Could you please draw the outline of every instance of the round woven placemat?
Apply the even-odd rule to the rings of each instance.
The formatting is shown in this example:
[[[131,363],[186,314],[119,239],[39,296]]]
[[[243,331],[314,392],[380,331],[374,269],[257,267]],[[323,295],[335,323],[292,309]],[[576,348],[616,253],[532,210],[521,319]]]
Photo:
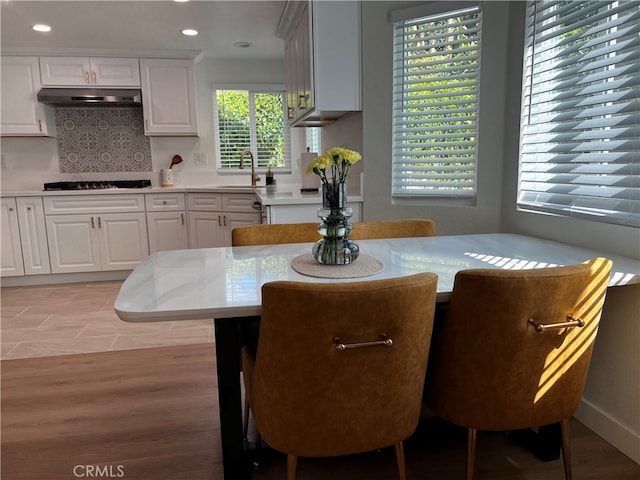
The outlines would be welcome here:
[[[344,265],[323,265],[318,263],[314,258],[312,254],[304,254],[294,258],[291,264],[293,269],[297,272],[303,275],[321,278],[355,278],[369,276],[379,273],[384,269],[384,265],[376,259],[368,255],[360,254],[356,260],[352,263]]]

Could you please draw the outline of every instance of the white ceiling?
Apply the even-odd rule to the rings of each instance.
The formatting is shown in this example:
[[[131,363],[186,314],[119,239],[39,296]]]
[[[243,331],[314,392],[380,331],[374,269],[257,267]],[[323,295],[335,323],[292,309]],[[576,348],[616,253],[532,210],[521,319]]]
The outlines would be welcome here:
[[[1,0],[0,7],[1,27],[0,46],[3,53],[66,54],[94,52],[94,54],[143,56],[157,53],[162,56],[204,56],[218,58],[251,58],[280,59],[284,57],[284,42],[274,36],[286,2],[265,0],[251,1],[192,0],[185,3],[178,3],[171,0],[124,1],[120,0],[60,1]],[[50,33],[35,33],[30,27],[38,22],[51,25],[53,29]],[[179,32],[184,28],[194,28],[200,32],[197,37],[186,37]],[[234,47],[234,42],[250,42],[254,45],[249,48]]]

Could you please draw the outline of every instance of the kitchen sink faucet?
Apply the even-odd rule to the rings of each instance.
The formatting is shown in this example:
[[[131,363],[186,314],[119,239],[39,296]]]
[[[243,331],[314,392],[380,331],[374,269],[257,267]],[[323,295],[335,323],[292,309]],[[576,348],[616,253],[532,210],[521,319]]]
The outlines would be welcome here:
[[[248,153],[250,157],[251,161],[251,186],[255,187],[260,178],[255,172],[255,161],[253,153],[248,149],[241,152],[240,157],[240,161],[239,168],[244,170],[244,154]]]

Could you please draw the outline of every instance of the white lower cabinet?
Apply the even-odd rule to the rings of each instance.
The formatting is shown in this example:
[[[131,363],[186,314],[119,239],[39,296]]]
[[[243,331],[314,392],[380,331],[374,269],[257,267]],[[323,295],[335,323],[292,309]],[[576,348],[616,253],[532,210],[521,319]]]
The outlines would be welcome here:
[[[15,198],[1,198],[1,228],[0,228],[1,242],[0,248],[1,256],[0,274],[3,276],[17,276],[24,275],[24,270],[20,237],[16,204]]]
[[[187,217],[185,209],[185,195],[182,193],[161,193],[157,194],[146,194],[145,199],[147,223],[149,242],[149,252],[154,253],[160,251],[167,250],[188,249],[189,245],[188,236]]]
[[[144,199],[142,195],[85,196],[75,196],[45,197],[44,202],[46,226],[52,273],[90,272],[116,270],[132,270],[149,254],[146,218],[144,210]]]
[[[266,211],[266,223],[274,224],[278,223],[280,224],[297,223],[312,222],[316,221],[320,223],[317,213],[320,206],[319,204],[294,204],[286,205],[268,205],[264,207]],[[352,208],[353,213],[349,220],[350,223],[362,221],[362,202],[349,202],[348,206]]]
[[[43,203],[41,197],[18,197],[16,201],[20,231],[21,243],[25,274],[46,274],[51,273],[49,254],[48,248]]]
[[[184,211],[180,212],[171,212],[155,212],[147,213],[147,223],[149,238],[149,252],[154,253],[159,251],[168,250],[189,249],[188,232],[186,221],[186,214]]]
[[[189,213],[189,230],[190,248],[205,248],[231,246],[231,232],[233,228],[244,225],[257,224],[261,222],[260,212],[253,207],[257,197],[253,194],[189,193],[187,197],[187,206]]]
[[[146,219],[144,213],[113,213],[111,214],[89,215],[85,214],[71,215],[50,215],[46,217],[46,223],[51,261],[51,268],[53,273],[87,272],[116,270],[129,270],[135,268],[148,254]]]
[[[220,242],[218,238],[218,233],[221,223],[221,219],[220,214],[215,212],[193,211],[189,211],[189,236],[190,248],[209,248],[218,246]]]

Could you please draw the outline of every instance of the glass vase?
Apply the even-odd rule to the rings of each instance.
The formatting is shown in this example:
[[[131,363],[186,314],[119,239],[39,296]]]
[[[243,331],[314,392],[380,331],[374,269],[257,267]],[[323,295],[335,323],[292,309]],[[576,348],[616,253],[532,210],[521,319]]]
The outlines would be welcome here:
[[[317,231],[324,237],[313,245],[312,254],[318,263],[328,265],[342,265],[351,263],[356,260],[359,254],[359,245],[348,237],[352,229],[349,220],[353,213],[351,208],[347,206],[346,183],[322,183],[323,207],[318,210],[318,217],[322,220]]]

